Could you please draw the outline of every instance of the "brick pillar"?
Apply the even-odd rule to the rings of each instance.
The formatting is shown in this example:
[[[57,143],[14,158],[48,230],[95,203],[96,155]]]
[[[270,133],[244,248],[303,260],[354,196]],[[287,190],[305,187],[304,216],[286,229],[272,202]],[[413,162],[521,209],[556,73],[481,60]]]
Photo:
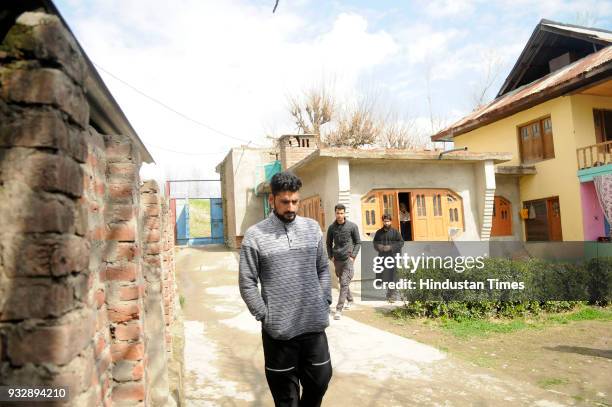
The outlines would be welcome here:
[[[108,405],[110,401],[110,394],[112,373],[110,369],[111,365],[111,344],[108,314],[106,303],[106,265],[104,261],[108,260],[108,254],[109,247],[106,241],[106,229],[104,216],[108,195],[106,177],[106,149],[103,136],[90,127],[89,132],[87,162],[83,165],[84,173],[84,205],[87,205],[88,221],[88,238],[91,248],[91,255],[89,259],[89,268],[92,273],[93,280],[92,285],[96,318],[96,326],[94,340],[95,369],[92,376],[92,386],[96,389],[96,393],[98,405]]]
[[[172,338],[171,327],[175,319],[175,304],[177,301],[176,295],[177,291],[175,280],[175,273],[174,252],[175,248],[174,229],[175,222],[171,214],[168,202],[164,201],[161,205],[162,242],[162,270],[164,309],[164,314],[166,326],[166,341],[168,352],[172,352]]]
[[[138,152],[132,142],[124,136],[105,136],[107,163],[108,199],[105,216],[106,228],[107,251],[105,259],[106,299],[111,336],[112,374],[113,381],[112,392],[113,405],[145,405],[145,368],[146,364],[144,334],[144,283],[141,260],[140,227],[138,223],[139,199],[139,178],[140,158]]]
[[[88,217],[84,189],[83,165],[87,155],[85,143],[89,118],[89,107],[83,90],[84,62],[74,41],[57,17],[41,13],[24,13],[19,17],[2,42],[0,54],[0,225],[0,363],[0,385],[65,385],[70,387],[71,400],[68,405],[96,405],[96,388],[90,384],[95,370],[94,351],[95,314],[93,304],[93,273],[89,267],[90,245],[86,236]]]
[[[165,406],[169,399],[168,368],[165,339],[166,329],[164,315],[162,289],[162,264],[161,255],[162,251],[161,218],[158,186],[155,181],[144,181],[140,188],[141,198],[141,212],[143,220],[142,234],[143,238],[143,252],[144,256],[143,269],[145,281],[145,313],[146,317],[145,330],[146,347],[145,351],[148,361],[146,370],[147,376],[147,395],[153,405]]]

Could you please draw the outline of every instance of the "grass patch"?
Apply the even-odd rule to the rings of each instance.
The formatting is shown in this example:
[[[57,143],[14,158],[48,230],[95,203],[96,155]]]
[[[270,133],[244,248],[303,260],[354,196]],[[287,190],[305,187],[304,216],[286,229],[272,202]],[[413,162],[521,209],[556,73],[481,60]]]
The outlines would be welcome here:
[[[189,199],[189,229],[190,237],[194,238],[201,237],[207,237],[211,236],[210,201],[209,199]]]
[[[521,319],[513,320],[509,321],[491,320],[465,319],[465,320],[446,319],[440,322],[440,326],[445,330],[451,333],[456,337],[464,339],[476,336],[486,336],[492,333],[509,333],[524,329],[530,326],[528,323]]]
[[[583,307],[576,312],[563,314],[559,314],[547,315],[546,318],[548,321],[557,323],[566,324],[571,321],[590,321],[594,320],[605,321],[612,321],[612,309],[608,308]]]
[[[564,378],[552,377],[554,378],[547,378],[539,380],[538,383],[539,386],[545,389],[547,389],[551,387],[559,385],[563,385],[569,383],[569,380],[568,380]]]
[[[179,301],[181,308],[184,308],[185,301],[186,301],[185,297],[181,294],[180,296],[179,294]]]
[[[472,337],[485,337],[494,334],[504,334],[511,333],[526,329],[541,329],[559,324],[567,324],[580,321],[612,321],[612,307],[602,307],[581,305],[573,311],[560,313],[544,313],[538,316],[507,318],[490,318],[486,319],[468,318],[451,318],[444,316],[436,319],[428,318],[422,320],[425,325],[433,324],[456,337],[462,339],[468,339]],[[384,316],[393,318],[396,325],[402,325],[415,318],[410,317],[398,309],[383,313]]]

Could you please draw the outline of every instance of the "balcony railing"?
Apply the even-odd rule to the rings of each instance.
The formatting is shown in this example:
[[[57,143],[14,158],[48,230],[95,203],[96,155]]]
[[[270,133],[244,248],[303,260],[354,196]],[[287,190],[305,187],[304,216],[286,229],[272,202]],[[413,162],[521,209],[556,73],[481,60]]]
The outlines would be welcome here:
[[[612,163],[612,140],[580,148],[576,149],[577,155],[578,170],[580,170],[600,166]]]

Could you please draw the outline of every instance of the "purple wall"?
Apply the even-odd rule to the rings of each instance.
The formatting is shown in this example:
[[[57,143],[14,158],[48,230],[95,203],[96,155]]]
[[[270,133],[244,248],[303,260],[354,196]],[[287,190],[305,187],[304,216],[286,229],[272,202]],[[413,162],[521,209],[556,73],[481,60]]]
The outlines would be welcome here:
[[[597,240],[598,237],[605,235],[604,226],[604,215],[598,202],[595,187],[593,181],[580,183],[580,189],[583,213],[584,241],[590,241]]]

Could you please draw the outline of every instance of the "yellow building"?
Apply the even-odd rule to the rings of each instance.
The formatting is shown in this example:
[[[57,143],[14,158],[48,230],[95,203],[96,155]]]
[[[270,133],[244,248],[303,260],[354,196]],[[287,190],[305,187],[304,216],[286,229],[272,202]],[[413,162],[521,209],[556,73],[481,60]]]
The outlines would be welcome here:
[[[610,235],[609,218],[612,213],[611,197],[604,193],[605,182],[612,183],[612,32],[542,20],[537,26],[495,100],[470,114],[432,137],[433,141],[453,141],[456,148],[466,147],[471,152],[507,152],[512,154],[512,161],[496,165],[496,190],[491,209],[493,213],[491,235],[493,240],[518,235],[529,241],[563,240],[568,241],[596,240]]]

